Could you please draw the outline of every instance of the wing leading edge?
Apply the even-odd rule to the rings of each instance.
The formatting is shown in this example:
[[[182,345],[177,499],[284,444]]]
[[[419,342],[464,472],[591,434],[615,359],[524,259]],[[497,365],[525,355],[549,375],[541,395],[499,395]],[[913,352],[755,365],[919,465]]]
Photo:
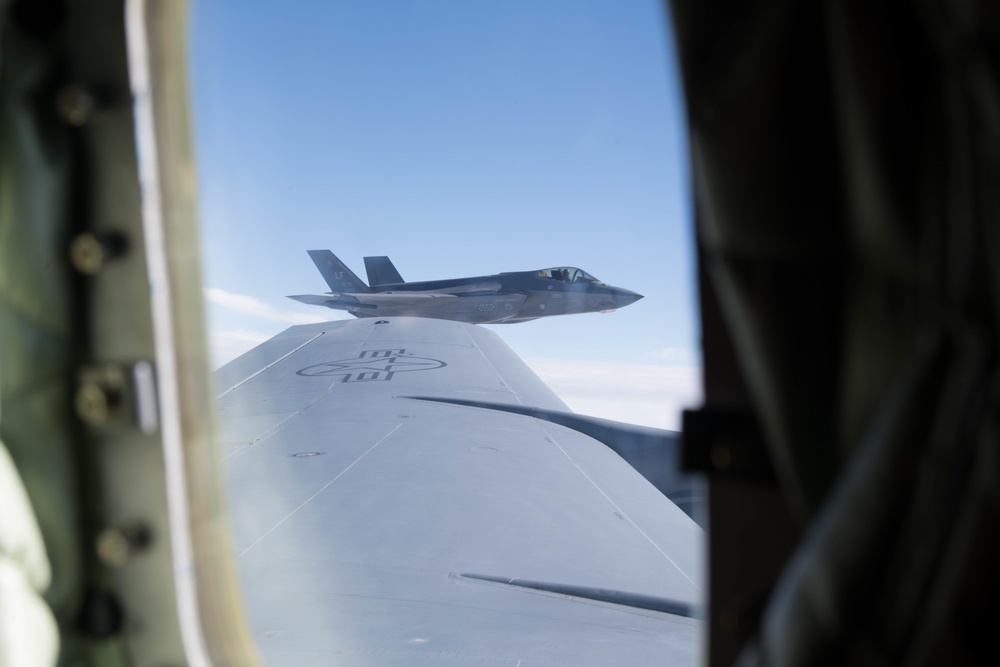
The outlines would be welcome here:
[[[438,664],[466,664],[474,658],[496,664],[694,664],[700,623],[692,617],[701,597],[701,529],[608,447],[574,430],[524,414],[405,397],[427,395],[565,412],[569,409],[490,331],[464,323],[418,318],[342,321],[294,327],[217,371],[219,413],[230,482],[237,548],[254,633],[269,661],[326,665],[334,654],[372,665],[410,664],[418,659]]]

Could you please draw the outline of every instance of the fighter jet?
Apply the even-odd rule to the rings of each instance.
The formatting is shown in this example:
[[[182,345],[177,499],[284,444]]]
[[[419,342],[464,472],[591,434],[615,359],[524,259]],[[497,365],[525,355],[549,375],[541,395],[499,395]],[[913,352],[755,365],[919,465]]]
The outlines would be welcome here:
[[[560,267],[475,277],[406,283],[387,256],[364,257],[369,283],[366,284],[329,250],[311,250],[307,252],[332,290],[324,295],[294,295],[288,297],[299,302],[347,311],[356,317],[415,316],[473,323],[510,323],[527,321],[549,316],[594,312],[611,312],[641,299],[642,294],[606,284],[577,267]]]

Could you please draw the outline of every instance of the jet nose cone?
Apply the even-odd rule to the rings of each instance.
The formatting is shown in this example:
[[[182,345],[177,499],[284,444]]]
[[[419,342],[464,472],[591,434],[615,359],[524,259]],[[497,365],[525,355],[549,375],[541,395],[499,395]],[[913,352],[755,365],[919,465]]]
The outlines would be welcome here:
[[[643,298],[643,295],[637,293],[623,288],[616,288],[614,290],[614,300],[616,304],[616,307],[620,308],[631,304]]]

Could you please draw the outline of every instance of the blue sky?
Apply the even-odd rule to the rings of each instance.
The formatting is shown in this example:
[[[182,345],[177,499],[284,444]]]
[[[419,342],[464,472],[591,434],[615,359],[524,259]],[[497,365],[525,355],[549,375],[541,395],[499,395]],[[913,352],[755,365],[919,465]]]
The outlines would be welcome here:
[[[219,363],[295,323],[343,318],[345,313],[297,304],[284,295],[327,291],[305,250],[328,247],[362,277],[364,255],[390,255],[405,280],[447,278],[564,265],[579,266],[604,281],[641,292],[647,298],[615,313],[559,317],[493,328],[576,410],[655,425],[675,427],[674,406],[697,397],[698,359],[686,149],[679,89],[664,17],[658,2],[303,2],[292,12],[286,3],[194,1],[192,8],[192,79],[206,283],[214,357]]]

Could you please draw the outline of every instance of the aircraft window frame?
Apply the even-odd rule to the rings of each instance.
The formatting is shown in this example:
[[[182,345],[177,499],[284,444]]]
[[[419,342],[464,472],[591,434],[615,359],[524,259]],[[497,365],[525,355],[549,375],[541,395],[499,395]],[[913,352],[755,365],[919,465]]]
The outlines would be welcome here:
[[[537,271],[539,277],[541,277],[567,283],[601,282],[595,277],[578,267],[553,267]]]
[[[548,289],[555,291],[557,294],[557,298],[567,298],[563,296],[563,292],[576,292],[571,297],[577,297],[581,294],[592,290],[587,283],[592,284],[599,283],[597,278],[582,270],[576,267],[566,266],[560,266],[547,269],[543,269],[536,272],[536,277],[554,280],[566,285],[575,284],[585,286],[579,289],[575,288],[564,289],[553,284],[548,284]],[[393,291],[389,291],[382,294],[385,296],[392,296],[397,293]],[[478,308],[480,312],[484,312],[484,305],[480,305]],[[542,281],[542,289],[545,289],[545,283]],[[542,305],[538,307],[544,309],[546,305]],[[493,311],[494,307],[491,306],[488,308]],[[508,304],[507,309],[512,308]],[[548,309],[551,312],[556,309]],[[383,319],[379,322],[386,322]],[[528,272],[527,276],[532,275]]]

